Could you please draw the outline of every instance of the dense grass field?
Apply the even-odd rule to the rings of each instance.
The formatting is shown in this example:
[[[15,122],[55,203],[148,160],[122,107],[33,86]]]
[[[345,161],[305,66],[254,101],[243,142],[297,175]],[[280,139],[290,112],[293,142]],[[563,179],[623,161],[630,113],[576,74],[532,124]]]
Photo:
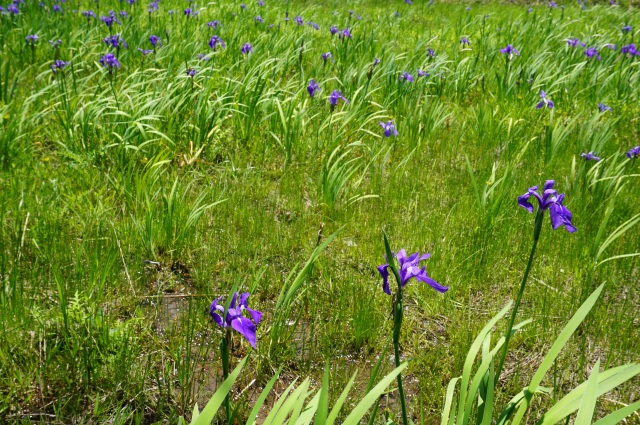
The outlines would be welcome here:
[[[517,295],[533,238],[534,216],[518,206],[517,197],[553,178],[578,231],[554,230],[546,217],[517,321],[533,320],[512,338],[497,398],[505,403],[527,383],[557,335],[582,302],[603,282],[603,294],[542,381],[552,394],[537,399],[531,408],[541,412],[589,376],[598,359],[603,369],[640,360],[640,250],[640,160],[625,154],[640,143],[640,60],[628,46],[638,38],[640,11],[630,4],[511,4],[497,2],[460,4],[420,1],[254,1],[219,0],[214,2],[83,0],[25,0],[0,11],[0,423],[175,423],[180,415],[190,418],[194,403],[204,404],[222,381],[219,346],[223,333],[208,313],[212,299],[227,296],[233,285],[251,293],[250,306],[263,312],[254,351],[238,332],[232,335],[232,365],[249,353],[247,364],[232,393],[238,417],[246,417],[262,386],[280,369],[275,393],[307,375],[316,389],[328,362],[333,402],[357,369],[358,373],[347,407],[365,393],[369,377],[382,354],[381,375],[393,371],[391,297],[385,294],[376,267],[385,262],[383,234],[388,235],[392,249],[432,253],[425,264],[430,277],[450,289],[442,294],[415,280],[405,287],[402,360],[411,360],[403,376],[410,419],[417,423],[439,423],[448,381],[460,374],[471,343],[485,323]],[[640,399],[640,381],[636,377],[600,398],[596,418]],[[399,398],[393,386],[380,402],[376,423],[400,420]],[[398,132],[386,138],[381,124],[391,121]],[[294,288],[290,303],[282,305],[280,294]],[[329,105],[334,89],[346,99]],[[320,86],[311,96],[307,88],[312,78]],[[587,160],[580,154],[590,152],[602,160]],[[324,250],[313,251],[337,232]],[[509,44],[519,53],[500,52]]]

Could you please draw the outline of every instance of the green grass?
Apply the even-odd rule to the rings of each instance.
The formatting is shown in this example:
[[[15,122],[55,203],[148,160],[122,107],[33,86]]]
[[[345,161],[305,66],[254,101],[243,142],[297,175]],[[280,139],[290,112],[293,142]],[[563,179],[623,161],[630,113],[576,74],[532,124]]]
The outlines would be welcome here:
[[[267,0],[264,8],[250,1],[244,13],[235,1],[201,4],[198,18],[183,17],[186,1],[161,0],[159,12],[148,14],[146,3],[90,2],[63,2],[64,15],[28,2],[17,16],[0,17],[0,421],[127,423],[173,422],[207,400],[223,380],[218,349],[221,333],[207,314],[211,301],[236,285],[251,292],[251,306],[266,313],[258,332],[258,345],[236,386],[240,411],[246,418],[260,387],[281,367],[279,391],[298,378],[312,375],[311,387],[321,382],[325,363],[329,362],[333,402],[357,368],[360,393],[366,388],[370,371],[391,338],[391,299],[383,293],[375,267],[383,262],[383,231],[388,234],[393,248],[433,253],[426,266],[431,277],[451,288],[444,296],[415,281],[407,287],[402,345],[404,359],[413,359],[404,374],[410,414],[416,423],[438,422],[448,381],[459,374],[474,336],[517,292],[531,244],[534,217],[516,205],[516,198],[530,187],[554,178],[579,232],[553,231],[546,220],[518,319],[533,318],[533,323],[513,338],[503,377],[510,392],[495,394],[500,401],[520,391],[567,320],[597,286],[606,281],[603,295],[542,384],[555,390],[537,409],[543,408],[589,377],[596,360],[606,367],[640,361],[640,270],[637,257],[610,258],[640,251],[640,228],[634,224],[612,234],[639,213],[640,165],[623,154],[639,142],[639,61],[620,56],[620,47],[638,37],[620,32],[625,23],[640,28],[640,12],[630,6],[595,5],[583,11],[572,2],[563,9],[498,3],[462,5],[394,2]],[[103,23],[71,12],[77,8],[102,14],[125,9],[131,15],[113,28],[130,46],[118,52],[121,68],[112,75],[99,65],[109,31]],[[596,410],[596,418],[639,399],[640,384],[637,378],[613,393]],[[580,48],[567,47],[565,38],[576,37],[599,50],[603,60],[588,60]],[[382,402],[379,415],[399,419],[398,397],[392,392]],[[275,309],[284,285],[301,284],[284,313]],[[341,228],[336,237],[309,267],[304,267],[317,245]],[[509,43],[521,51],[506,73],[505,58],[498,51]],[[377,122],[394,119],[400,136],[385,139]],[[284,21],[284,11],[318,23],[321,30]],[[534,109],[542,88],[556,104],[554,111]],[[350,102],[330,110],[327,96],[339,88]],[[136,47],[149,48],[152,33],[162,38],[163,46],[144,58]],[[354,38],[342,41],[328,32],[331,25],[350,28]],[[236,333],[233,352],[234,366],[249,350]],[[206,45],[212,33],[220,35],[228,47],[214,52]],[[54,76],[48,67],[57,56],[71,64]],[[313,77],[323,90],[311,99],[305,88]],[[585,164],[579,153],[594,151],[604,160]],[[34,50],[24,43],[29,33],[41,36]],[[412,73],[415,83],[400,83],[403,70]],[[254,52],[244,58],[239,49],[248,41]],[[391,356],[380,372],[386,375],[394,368]],[[614,111],[599,113],[597,103],[609,104]],[[322,63],[323,52],[332,52],[335,62]],[[471,39],[470,49],[459,46],[462,35]],[[214,31],[205,24],[216,18],[222,25]],[[193,81],[186,74],[187,66],[199,70]],[[63,40],[58,53],[46,41]],[[417,79],[417,68],[428,71],[431,76]],[[197,60],[197,53],[209,53],[210,61]],[[425,49],[433,48],[438,55],[429,60]]]

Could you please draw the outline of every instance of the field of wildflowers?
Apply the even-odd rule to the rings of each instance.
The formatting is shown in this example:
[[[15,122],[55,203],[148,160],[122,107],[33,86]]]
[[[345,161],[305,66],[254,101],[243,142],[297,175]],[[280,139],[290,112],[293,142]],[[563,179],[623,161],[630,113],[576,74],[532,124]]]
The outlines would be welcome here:
[[[640,43],[640,8],[632,1],[450,3],[441,1],[233,0],[7,0],[0,7],[0,423],[91,423],[404,424],[589,424],[640,423]]]

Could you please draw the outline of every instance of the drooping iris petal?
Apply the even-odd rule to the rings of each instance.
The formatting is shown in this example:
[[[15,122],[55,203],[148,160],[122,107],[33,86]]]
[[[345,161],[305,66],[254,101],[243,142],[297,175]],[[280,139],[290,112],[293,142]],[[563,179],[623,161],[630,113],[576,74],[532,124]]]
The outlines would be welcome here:
[[[256,326],[248,319],[240,316],[235,320],[232,321],[231,325],[233,329],[234,329],[244,336],[254,349],[256,346]]]
[[[388,269],[388,264],[384,264],[377,267],[377,269],[383,279],[383,290],[386,294],[391,295],[390,287],[389,285],[388,278],[389,274]]]

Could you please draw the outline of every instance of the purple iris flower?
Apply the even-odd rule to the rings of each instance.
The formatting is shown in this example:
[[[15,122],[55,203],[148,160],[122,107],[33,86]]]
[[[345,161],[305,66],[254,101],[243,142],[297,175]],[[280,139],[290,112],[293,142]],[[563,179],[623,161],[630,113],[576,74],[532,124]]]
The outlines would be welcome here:
[[[149,38],[149,40],[153,47],[156,48],[158,44],[161,46],[162,46],[161,38],[155,35],[151,35]]]
[[[153,50],[138,48],[138,52],[139,50],[143,56],[145,56],[153,52]]]
[[[460,44],[464,46],[465,45],[470,45],[470,40],[466,37],[462,37],[460,40]]]
[[[554,109],[554,103],[552,100],[548,99],[545,91],[541,89],[540,94],[541,101],[536,105],[536,109],[540,109],[546,106],[550,109]]]
[[[549,7],[554,8],[555,8],[557,7],[557,3],[555,1],[551,1],[550,3],[549,1]]]
[[[114,34],[116,35],[109,36],[105,38],[103,40],[108,47],[116,48],[116,49],[122,46],[128,49],[128,44],[124,41],[120,35],[121,34]]]
[[[413,4],[412,1],[413,0],[405,0],[405,3],[409,5],[412,5]]]
[[[150,3],[148,10],[149,13],[157,12],[159,10],[159,6],[158,1],[152,1],[154,2]]]
[[[427,56],[430,56],[428,57],[434,58],[436,55],[435,51],[432,48],[428,48],[427,51]]]
[[[56,40],[49,40],[49,42],[54,49],[58,49],[62,43],[62,40],[60,39]]]
[[[429,253],[422,255],[418,252],[407,257],[406,251],[402,248],[395,257],[398,259],[400,265],[399,274],[401,287],[403,287],[413,278],[426,283],[436,290],[442,293],[446,292],[449,288],[440,284],[428,276],[425,265],[420,269],[420,262],[431,257]],[[383,279],[383,290],[387,295],[391,295],[391,292],[388,280],[389,274],[389,264],[387,263],[377,267],[377,269]]]
[[[614,44],[608,43],[610,44],[606,44],[602,47],[610,48],[608,49],[613,50],[615,51],[616,49],[616,45]]]
[[[294,19],[294,23],[295,21],[298,25],[302,26],[304,22],[303,23],[303,18],[300,16],[296,16]]]
[[[211,49],[216,50],[217,46],[219,45],[223,48],[227,48],[225,43],[219,36],[215,35],[213,35],[210,39],[208,45],[209,45]]]
[[[319,24],[316,23],[311,21],[309,21],[308,20],[307,25],[310,26],[316,30],[319,30],[320,28]]]
[[[626,155],[629,159],[634,159],[640,156],[640,146],[636,146],[627,152]]]
[[[205,54],[203,53],[200,54],[197,54],[198,59],[201,60],[207,61],[211,59]]]
[[[340,33],[339,34],[339,38],[352,38],[352,35],[349,29],[350,28],[346,28]]]
[[[232,299],[227,312],[225,312],[225,306],[220,303],[222,297],[213,301],[210,308],[210,314],[216,323],[223,328],[231,327],[237,331],[246,338],[253,348],[256,348],[256,327],[260,323],[262,316],[262,312],[248,308],[248,297],[251,295],[247,292],[239,295],[235,293]],[[244,311],[248,312],[251,319],[244,316]]]
[[[314,97],[315,93],[319,91],[320,91],[320,87],[318,83],[313,79],[311,79],[308,84],[307,88],[308,94],[309,92],[310,97]]]
[[[186,71],[187,76],[191,77],[193,79],[197,73],[198,71],[192,68],[188,68]]]
[[[321,56],[325,64],[328,59],[332,59],[332,54],[329,52],[325,52],[327,53],[322,53]]]
[[[509,57],[515,56],[519,56],[520,54],[521,53],[510,44],[508,44],[505,48],[501,49],[500,48],[500,53],[504,54],[509,55]]]
[[[375,57],[373,62],[372,65],[372,66],[376,66],[377,65],[380,63],[380,59],[376,57]]]
[[[50,65],[50,67],[52,71],[54,74],[58,71],[60,71],[68,65],[71,63],[60,60],[55,60],[53,64]]]
[[[624,46],[621,49],[621,54],[625,55],[629,54],[631,57],[635,56],[639,56],[640,54],[636,48],[636,45],[632,43]]]
[[[61,12],[59,13],[63,12],[63,10],[61,6],[57,4],[54,4],[52,8],[53,11],[56,12]]]
[[[333,107],[337,106],[339,100],[341,99],[343,100],[345,104],[349,101],[342,95],[341,91],[337,90],[333,90],[329,98],[330,105]]]
[[[533,12],[533,8],[531,7],[529,7],[527,11],[528,15],[529,14]]]
[[[197,14],[197,12],[190,7],[184,10],[183,15],[189,17],[195,17]]]
[[[591,161],[592,160],[596,162],[600,161],[601,159],[600,157],[596,156],[596,154],[595,153],[590,151],[591,152],[586,153],[582,153],[581,156],[583,158],[587,161]]]
[[[624,25],[621,29],[623,33],[627,33],[632,31],[633,29],[634,28],[630,25]]]
[[[123,10],[123,11],[120,12],[120,16],[125,19],[128,18],[128,14],[127,12]]]
[[[114,22],[117,22],[115,15],[111,15],[105,16],[101,16],[100,19],[105,23],[108,28],[110,28],[112,27]]]
[[[430,74],[426,71],[425,71],[418,69],[417,72],[418,77],[428,77],[429,75]]]
[[[10,13],[14,15],[18,15],[19,14],[19,10],[17,6],[18,5],[11,3],[13,4],[9,4],[6,8],[7,13]]]
[[[241,49],[242,54],[247,54],[253,51],[252,46],[250,43],[245,43]]]
[[[208,22],[207,25],[210,28],[214,28],[214,29],[218,27],[220,23],[218,20],[213,20],[215,21]]]
[[[247,10],[247,5],[244,3],[243,2],[240,6],[241,9],[243,10]]]
[[[598,108],[600,112],[612,111],[612,108],[603,103],[598,103]]]
[[[330,27],[330,33],[333,35],[335,35],[339,30],[337,26],[335,25],[334,25]]]
[[[254,17],[255,22],[262,24],[263,22],[263,18],[259,15],[258,15]]]
[[[26,43],[30,45],[35,46],[39,38],[39,36],[35,34],[32,34],[25,37],[25,39]]]
[[[257,4],[259,4],[257,5],[261,7],[265,6],[265,2],[262,0],[258,0]]]
[[[518,204],[532,214],[534,210],[534,206],[528,200],[533,196],[538,201],[539,209],[541,213],[548,209],[550,213],[552,227],[554,230],[563,225],[571,234],[577,230],[571,223],[572,218],[572,214],[563,204],[564,194],[558,195],[557,191],[553,189],[554,184],[554,180],[547,180],[545,183],[542,196],[537,192],[538,186],[530,187],[526,193],[518,197]]]
[[[595,47],[590,47],[585,49],[584,54],[589,58],[596,57],[599,62],[601,59],[601,57]]]
[[[96,18],[96,16],[94,12],[90,10],[86,10],[82,12],[82,15],[88,19],[92,18]]]
[[[379,125],[384,129],[383,133],[384,137],[386,137],[397,136],[398,134],[396,127],[392,120],[387,122],[388,123],[380,122],[379,121]]]
[[[405,71],[401,74],[400,79],[405,81],[408,82],[413,82],[414,80],[412,76],[412,75]]]
[[[111,72],[113,68],[119,69],[120,65],[120,64],[116,56],[111,53],[107,53],[107,54],[101,57],[100,62],[103,67],[108,68],[109,72]]]

